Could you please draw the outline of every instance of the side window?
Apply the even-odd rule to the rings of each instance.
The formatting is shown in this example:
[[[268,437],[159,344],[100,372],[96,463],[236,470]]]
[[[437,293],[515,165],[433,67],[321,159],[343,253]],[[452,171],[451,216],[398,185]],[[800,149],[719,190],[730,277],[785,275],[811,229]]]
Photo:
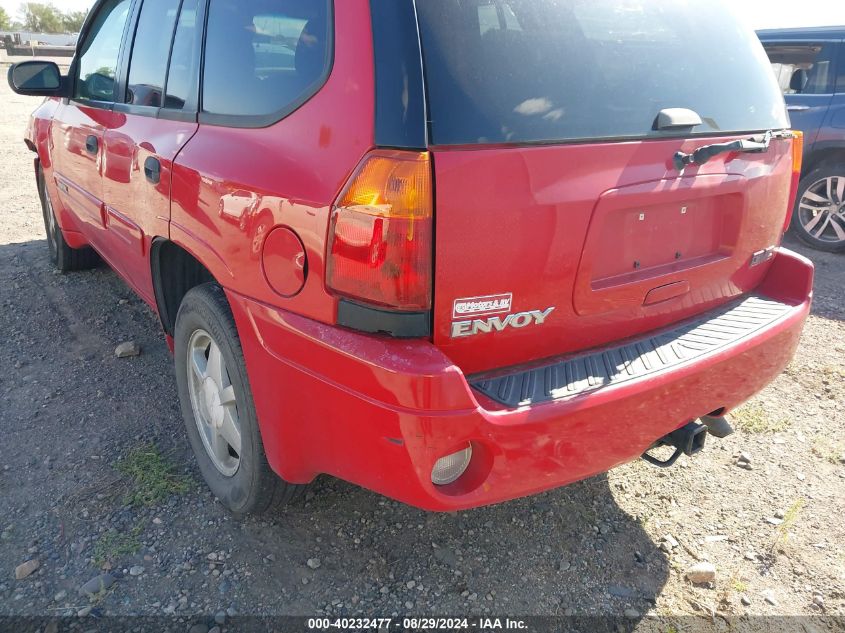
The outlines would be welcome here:
[[[199,72],[199,54],[198,39],[200,35],[200,29],[198,23],[198,10],[199,0],[184,0],[175,33],[167,83],[167,93],[164,104],[164,108],[180,110],[184,109]]]
[[[133,105],[161,107],[170,48],[180,0],[144,0],[137,24],[130,62],[126,96],[126,102]]]
[[[834,74],[834,46],[830,44],[812,43],[793,43],[788,44],[772,44],[765,47],[780,86],[784,94],[832,94],[836,80]]]
[[[78,69],[74,89],[74,98],[101,101],[114,101],[116,82],[115,81],[120,48],[130,6],[130,0],[107,0],[101,7],[87,36],[78,52]]]
[[[488,0],[490,1],[480,3],[477,7],[480,31],[481,36],[490,31],[517,30],[521,30],[520,24],[509,3],[498,0]]]
[[[202,98],[202,110],[210,115],[263,116],[284,112],[315,91],[330,62],[330,47],[329,0],[277,0],[272,3],[241,2],[237,0],[210,0],[208,11]]]

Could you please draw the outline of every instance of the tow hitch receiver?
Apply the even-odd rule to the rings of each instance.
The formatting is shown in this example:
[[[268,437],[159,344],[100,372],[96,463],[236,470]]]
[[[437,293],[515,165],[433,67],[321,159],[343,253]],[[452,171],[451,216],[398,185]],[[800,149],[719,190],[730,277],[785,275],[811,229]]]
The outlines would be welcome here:
[[[691,456],[702,450],[704,446],[708,427],[696,422],[691,422],[658,440],[652,448],[668,445],[675,447],[675,452],[666,460],[660,460],[654,457],[647,452],[642,455],[643,459],[656,466],[666,468],[672,466],[682,453]]]

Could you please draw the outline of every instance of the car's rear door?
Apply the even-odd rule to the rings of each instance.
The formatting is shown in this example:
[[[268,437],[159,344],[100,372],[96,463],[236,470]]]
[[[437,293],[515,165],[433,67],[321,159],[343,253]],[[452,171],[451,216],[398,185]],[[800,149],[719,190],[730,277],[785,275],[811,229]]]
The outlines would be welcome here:
[[[139,293],[152,303],[153,293],[149,254],[153,238],[169,234],[171,177],[173,160],[197,130],[197,94],[203,2],[199,0],[144,0],[136,3],[126,48],[125,63],[122,74],[127,79],[119,86],[112,124],[104,131],[103,181],[107,243],[104,254]]]
[[[838,50],[837,58],[835,90],[828,109],[828,114],[816,139],[816,149],[820,151],[834,149],[841,150],[845,145],[845,40],[835,43]]]
[[[829,111],[836,83],[836,74],[838,41],[810,40],[793,40],[765,41],[764,46],[784,95],[793,128],[803,131],[805,137],[805,152],[811,152]]]
[[[102,177],[103,141],[105,130],[113,124],[113,111],[122,42],[127,28],[131,0],[106,0],[89,19],[81,36],[77,54],[71,66],[70,75],[73,84],[71,96],[58,108],[53,120],[51,143],[56,182],[62,206],[76,217],[78,227],[99,251],[105,244]]]

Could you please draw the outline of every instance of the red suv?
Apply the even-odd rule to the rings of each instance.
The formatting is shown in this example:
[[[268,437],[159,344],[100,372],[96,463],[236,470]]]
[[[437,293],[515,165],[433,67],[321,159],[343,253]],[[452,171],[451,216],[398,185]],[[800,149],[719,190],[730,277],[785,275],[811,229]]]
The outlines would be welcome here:
[[[777,376],[794,353],[811,301],[813,269],[809,261],[780,247],[800,174],[801,137],[790,132],[784,101],[762,47],[720,2],[697,3],[651,0],[100,0],[84,25],[68,76],[48,62],[25,62],[10,69],[10,82],[18,93],[48,97],[34,114],[28,131],[53,262],[64,272],[89,266],[101,257],[158,312],[174,356],[185,425],[201,471],[214,492],[234,513],[256,512],[291,498],[323,472],[422,508],[448,511],[494,503],[568,484],[643,455],[662,466],[701,448],[706,432],[721,437],[732,430],[723,416]],[[675,448],[669,460],[649,452],[662,444]]]

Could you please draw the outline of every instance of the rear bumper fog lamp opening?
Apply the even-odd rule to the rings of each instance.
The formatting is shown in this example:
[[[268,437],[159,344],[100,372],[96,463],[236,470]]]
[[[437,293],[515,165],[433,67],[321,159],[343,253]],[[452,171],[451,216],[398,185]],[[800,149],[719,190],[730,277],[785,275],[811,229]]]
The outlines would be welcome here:
[[[432,470],[431,477],[432,482],[436,485],[443,486],[451,484],[458,480],[466,471],[472,458],[472,446],[467,446],[464,450],[451,454],[440,459],[436,462]]]

